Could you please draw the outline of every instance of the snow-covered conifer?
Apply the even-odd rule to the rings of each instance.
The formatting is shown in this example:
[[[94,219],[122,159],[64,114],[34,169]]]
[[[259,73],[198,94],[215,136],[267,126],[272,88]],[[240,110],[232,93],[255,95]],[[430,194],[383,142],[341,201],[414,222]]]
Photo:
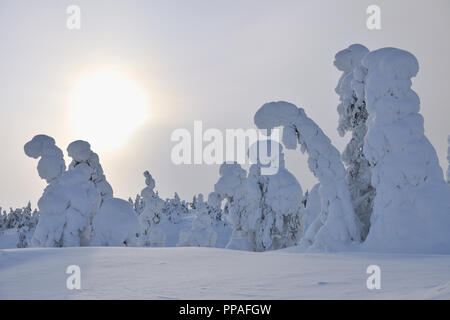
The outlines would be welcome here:
[[[308,166],[320,182],[319,193],[321,197],[321,210],[320,214],[309,228],[300,243],[300,247],[323,250],[338,250],[350,244],[360,242],[360,223],[354,212],[353,207],[347,185],[345,181],[345,169],[341,161],[339,151],[333,146],[328,138],[313,120],[307,117],[303,109],[287,102],[280,101],[265,104],[255,114],[254,121],[259,129],[270,129],[283,125],[283,135],[282,140],[285,147],[289,149],[295,149],[297,144],[301,144],[301,150],[308,153]]]
[[[224,213],[233,230],[230,240],[226,247],[230,249],[243,250],[252,250],[252,246],[249,241],[248,232],[248,218],[249,210],[254,210],[249,208],[249,203],[246,172],[238,163],[225,163],[221,165],[219,172],[220,177],[214,188],[217,195],[217,201],[225,200]]]
[[[177,192],[174,193],[174,198],[170,199],[166,199],[163,210],[164,215],[168,220],[169,221],[175,224],[177,224],[181,221],[182,217],[188,214],[189,210],[183,200],[182,202]]]
[[[222,210],[221,206],[222,204],[222,200],[220,196],[217,192],[211,192],[208,196],[207,206],[208,210],[210,216],[213,221],[222,221]]]
[[[92,151],[89,143],[81,140],[77,140],[69,144],[67,151],[69,156],[73,159],[69,166],[69,171],[75,168],[81,164],[87,164],[90,169],[90,179],[95,185],[97,190],[100,194],[102,196],[102,200],[106,198],[113,198],[113,190],[111,186],[107,181],[105,176],[97,154]]]
[[[339,122],[338,131],[341,136],[344,136],[346,132],[351,132],[352,137],[342,154],[342,159],[346,166],[346,178],[355,212],[362,224],[361,233],[361,237],[364,241],[368,233],[370,225],[370,216],[372,212],[375,190],[371,184],[371,178],[370,165],[363,152],[364,144],[364,140],[367,130],[367,126],[366,122],[368,117],[365,100],[363,78],[367,71],[361,64],[361,60],[369,51],[367,48],[359,44],[354,44],[336,54],[334,64],[343,73],[339,81],[336,91],[340,99],[340,103],[337,108],[339,116]]]
[[[443,173],[435,150],[424,134],[424,119],[419,112],[420,106],[419,96],[411,89],[411,78],[416,76],[419,68],[418,61],[411,53],[395,48],[383,48],[366,54],[362,61],[363,66],[367,68],[367,75],[364,79],[366,104],[369,113],[368,124],[368,131],[365,138],[364,153],[372,165],[372,184],[376,189],[376,194],[369,233],[363,247],[370,250],[395,252],[450,253],[450,234],[447,229],[450,224],[450,191],[443,178]]]
[[[98,210],[101,199],[94,184],[90,179],[91,171],[87,164],[80,164],[68,171],[64,171],[65,167],[62,151],[56,146],[53,138],[43,135],[37,135],[23,147],[26,154],[31,157],[36,158],[41,157],[38,166],[39,175],[49,183],[38,203],[40,211],[40,218],[32,239],[32,246],[50,247],[73,246],[88,245],[91,237],[91,223],[92,217]]]
[[[304,228],[304,212],[302,208],[303,193],[300,185],[296,179],[285,167],[283,150],[281,145],[275,141],[267,140],[265,141],[260,141],[251,146],[249,152],[250,158],[255,163],[250,168],[247,180],[248,184],[248,188],[247,195],[249,204],[253,202],[252,210],[248,210],[248,222],[247,224],[249,240],[254,251],[259,251],[274,250],[296,245],[303,234]],[[279,168],[274,175],[260,175],[263,167]],[[277,155],[279,156],[269,157],[271,162],[264,164],[260,160],[260,155],[265,154]],[[277,152],[273,151],[278,148]]]
[[[141,228],[141,235],[139,241],[140,246],[163,247],[165,243],[165,235],[159,225],[162,218],[162,211],[164,206],[164,202],[154,190],[155,186],[155,181],[149,172],[145,170],[144,174],[146,187],[141,192],[141,197],[143,198],[144,208],[142,212],[139,216],[139,221]]]
[[[35,224],[34,226],[34,221],[35,221],[32,216],[33,215],[30,202],[28,202],[28,205],[21,210],[21,215],[20,220],[16,228],[17,228],[18,237],[18,241],[16,246],[19,248],[25,248],[29,246],[29,236],[30,232],[34,230],[36,226]]]
[[[212,222],[211,218],[208,213],[208,210],[206,204],[203,200],[203,195],[199,194],[196,198],[194,211],[195,217],[192,223],[192,228],[189,230],[181,230],[179,237],[179,242],[176,246],[189,246],[210,247],[214,247],[217,239],[217,234],[212,227]]]

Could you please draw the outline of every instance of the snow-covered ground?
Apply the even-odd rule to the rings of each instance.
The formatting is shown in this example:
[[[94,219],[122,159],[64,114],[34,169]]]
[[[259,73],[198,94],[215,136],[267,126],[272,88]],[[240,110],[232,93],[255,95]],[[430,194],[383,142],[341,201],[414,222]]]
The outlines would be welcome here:
[[[0,250],[0,299],[282,299],[450,299],[450,255],[397,255],[361,253],[315,254],[297,253],[295,248],[269,252],[258,253],[212,248],[147,248],[80,247],[76,248],[28,249],[14,249]],[[81,290],[68,290],[65,283],[69,275],[65,273],[68,265],[78,265],[81,269]],[[369,276],[366,272],[367,266],[376,264],[381,268],[381,290],[368,290],[365,282]]]

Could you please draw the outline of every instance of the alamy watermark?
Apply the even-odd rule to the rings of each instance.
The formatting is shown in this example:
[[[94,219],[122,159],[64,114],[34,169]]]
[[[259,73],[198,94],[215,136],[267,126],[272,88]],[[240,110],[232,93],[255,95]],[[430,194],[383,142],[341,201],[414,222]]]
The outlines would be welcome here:
[[[72,290],[77,289],[75,290],[80,290],[81,288],[81,270],[79,266],[77,265],[69,265],[66,269],[66,274],[67,274],[71,275],[67,278],[66,283],[66,285],[67,289]]]
[[[366,273],[371,275],[367,278],[366,285],[369,290],[371,290],[377,289],[377,290],[381,289],[381,268],[377,265],[369,265],[366,270]]]
[[[81,28],[81,10],[79,6],[75,5],[69,5],[66,10],[66,12],[69,16],[67,17],[66,24],[67,29],[72,30],[80,30]]]
[[[225,134],[220,130],[216,128],[209,128],[204,130],[202,121],[194,121],[193,134],[187,129],[183,128],[176,129],[171,133],[171,142],[178,142],[172,147],[171,154],[171,159],[173,163],[177,165],[186,164],[204,164],[209,165],[227,163],[250,164],[259,164],[261,167],[261,175],[272,175],[278,172],[280,164],[280,150],[278,142],[280,139],[280,129],[275,128],[271,130],[259,129],[226,129]]]
[[[366,25],[369,30],[381,30],[381,8],[377,5],[369,5],[366,10],[366,13],[369,15],[366,21]]]

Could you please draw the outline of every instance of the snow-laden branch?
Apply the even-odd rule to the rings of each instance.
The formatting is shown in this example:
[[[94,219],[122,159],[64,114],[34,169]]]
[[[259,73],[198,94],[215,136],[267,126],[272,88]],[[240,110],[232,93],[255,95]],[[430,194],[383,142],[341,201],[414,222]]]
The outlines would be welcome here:
[[[314,121],[307,117],[303,109],[287,102],[280,101],[265,104],[255,113],[254,122],[259,129],[271,129],[279,126],[283,126],[283,144],[289,149],[295,149],[299,143],[302,151],[308,153],[308,166],[320,182],[321,210],[319,215],[308,229],[300,244],[304,248],[312,246],[312,249],[327,250],[338,250],[352,243],[358,243],[360,239],[360,224],[354,212],[345,178],[345,170],[340,158],[340,154],[328,138]]]

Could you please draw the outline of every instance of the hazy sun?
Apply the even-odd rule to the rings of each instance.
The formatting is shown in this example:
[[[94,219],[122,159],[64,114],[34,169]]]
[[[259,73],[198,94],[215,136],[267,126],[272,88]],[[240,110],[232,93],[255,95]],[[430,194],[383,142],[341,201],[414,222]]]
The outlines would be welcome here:
[[[114,69],[101,69],[92,71],[79,77],[75,82],[69,96],[69,119],[74,134],[77,138],[89,141],[96,150],[110,150],[119,146],[141,125],[148,119],[148,102],[144,90],[135,81],[119,71]]]

